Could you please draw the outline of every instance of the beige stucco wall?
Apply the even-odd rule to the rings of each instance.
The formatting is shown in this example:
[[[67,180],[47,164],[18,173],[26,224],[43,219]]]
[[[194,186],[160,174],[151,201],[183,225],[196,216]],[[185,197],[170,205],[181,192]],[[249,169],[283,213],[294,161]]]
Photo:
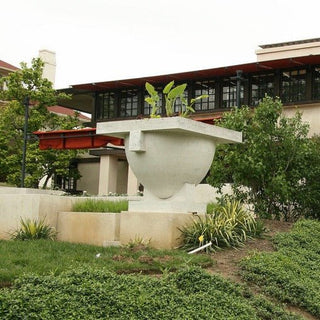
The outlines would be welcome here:
[[[308,123],[309,123],[310,127],[309,135],[310,137],[316,134],[320,134],[320,103],[313,103],[315,104],[311,104],[296,106],[288,107],[284,107],[284,112],[283,110],[284,115],[289,116],[287,117],[293,116],[298,110],[303,113],[302,114],[302,120]]]
[[[77,190],[87,191],[88,194],[96,195],[98,194],[99,178],[99,174],[100,166],[99,162],[90,162],[88,163],[78,163],[78,169],[81,175],[81,177],[77,182]]]
[[[195,198],[196,202],[204,203],[215,202],[217,201],[217,197],[221,197],[221,194],[218,193],[218,189],[211,186],[212,185],[206,184],[200,184],[196,186],[195,191]],[[232,193],[232,185],[230,184],[225,184],[223,188],[222,189],[223,194],[227,194],[231,195]]]

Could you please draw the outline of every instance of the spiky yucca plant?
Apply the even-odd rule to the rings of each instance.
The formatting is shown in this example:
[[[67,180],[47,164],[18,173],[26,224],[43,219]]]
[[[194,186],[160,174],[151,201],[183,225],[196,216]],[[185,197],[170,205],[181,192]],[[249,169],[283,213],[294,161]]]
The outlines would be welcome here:
[[[28,218],[24,220],[22,217],[20,220],[20,227],[11,234],[11,238],[15,240],[29,240],[44,239],[55,240],[56,238],[57,233],[54,228],[46,224],[44,219],[38,220],[34,219],[32,220]]]
[[[204,218],[198,216],[191,224],[187,225],[180,229],[183,247],[189,249],[198,247],[211,241],[213,250],[224,247],[234,247],[241,246],[249,238],[257,234],[257,222],[254,215],[250,212],[244,209],[239,201],[231,200],[233,201],[228,201],[223,205],[219,206],[215,206],[213,212],[209,214],[206,214]]]

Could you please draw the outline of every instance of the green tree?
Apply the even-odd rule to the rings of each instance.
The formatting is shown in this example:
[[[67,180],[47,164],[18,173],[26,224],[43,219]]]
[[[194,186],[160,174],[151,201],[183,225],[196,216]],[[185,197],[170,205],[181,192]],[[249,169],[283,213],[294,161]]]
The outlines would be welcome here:
[[[320,173],[320,136],[317,135],[312,137],[309,142],[310,143],[309,148],[306,153],[306,157],[305,161],[307,168],[303,182],[301,185],[301,193],[299,193],[297,197],[297,201],[305,210],[305,215],[309,217],[315,218],[320,220],[320,185],[319,181]]]
[[[0,99],[5,102],[0,106],[0,177],[1,181],[6,181],[12,184],[19,185],[21,178],[21,169],[23,142],[23,131],[25,119],[24,110],[24,99],[29,98],[30,104],[29,109],[28,132],[31,133],[38,130],[70,129],[80,125],[77,113],[74,117],[61,117],[48,111],[47,107],[56,104],[59,98],[65,98],[66,95],[57,93],[53,88],[51,82],[46,79],[42,78],[43,66],[43,62],[38,58],[34,58],[29,68],[26,63],[21,63],[21,69],[12,73],[7,76],[0,79],[0,85],[4,85],[6,89],[0,92]],[[58,174],[64,177],[69,177],[70,173],[69,167],[70,161],[76,157],[78,152],[77,150],[47,150],[43,151],[39,150],[39,143],[30,133],[27,143],[26,170],[25,187],[38,187],[39,182],[44,176],[48,177],[44,186],[45,188],[48,181],[54,174]],[[79,172],[76,170],[70,174],[76,179],[80,177]]]
[[[311,182],[316,183],[310,171],[311,165],[315,165],[319,173],[319,149],[313,140],[308,139],[309,126],[302,121],[301,114],[297,111],[293,117],[285,117],[282,112],[283,110],[281,100],[265,97],[258,107],[253,110],[245,106],[225,113],[218,125],[243,132],[243,143],[241,144],[219,146],[207,180],[213,186],[221,188],[223,184],[228,182],[233,183],[234,196],[254,206],[255,212],[262,217],[274,218],[289,220],[294,219],[308,212],[312,201],[318,203],[320,192],[311,194]],[[309,199],[307,200],[305,194],[308,190]]]

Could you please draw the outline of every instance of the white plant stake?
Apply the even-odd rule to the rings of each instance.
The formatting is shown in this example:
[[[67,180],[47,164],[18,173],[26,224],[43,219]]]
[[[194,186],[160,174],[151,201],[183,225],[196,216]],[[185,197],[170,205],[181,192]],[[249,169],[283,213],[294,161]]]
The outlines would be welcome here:
[[[193,250],[189,252],[188,253],[188,254],[192,254],[202,250],[203,249],[204,249],[212,245],[212,244],[211,240],[210,242],[202,246],[200,246],[200,247]]]

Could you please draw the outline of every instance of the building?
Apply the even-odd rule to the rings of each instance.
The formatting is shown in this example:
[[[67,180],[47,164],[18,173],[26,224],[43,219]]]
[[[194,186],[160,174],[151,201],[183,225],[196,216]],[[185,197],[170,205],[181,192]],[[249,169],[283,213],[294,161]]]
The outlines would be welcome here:
[[[232,107],[238,105],[256,106],[266,94],[280,97],[284,105],[284,113],[289,116],[295,113],[297,108],[303,112],[303,120],[310,123],[310,135],[320,134],[320,38],[299,41],[262,45],[256,50],[257,61],[245,64],[219,67],[210,69],[147,77],[73,85],[62,91],[72,94],[72,100],[60,102],[63,106],[92,114],[91,126],[95,127],[96,123],[135,118],[148,117],[150,113],[150,107],[144,100],[146,95],[145,86],[146,80],[160,90],[169,82],[174,80],[176,84],[183,83],[188,83],[188,100],[203,94],[208,94],[208,98],[198,101],[195,106],[196,112],[191,116],[196,120],[212,123],[214,119]],[[111,192],[131,194],[137,190],[137,183],[126,162],[123,150],[106,147],[89,151],[91,155],[95,156],[97,160],[92,160],[91,167],[86,169],[79,167],[83,177],[79,182],[79,186],[85,190],[87,175],[95,181],[95,185],[99,187],[97,193],[102,195]]]
[[[1,76],[6,76],[11,72],[18,70],[19,68],[16,67],[8,63],[1,60],[0,61],[0,76],[3,77]]]
[[[3,77],[7,76],[10,73],[20,69],[4,61],[0,60],[0,78]],[[6,89],[1,87],[0,90],[4,90]],[[1,100],[0,102],[1,104]]]

